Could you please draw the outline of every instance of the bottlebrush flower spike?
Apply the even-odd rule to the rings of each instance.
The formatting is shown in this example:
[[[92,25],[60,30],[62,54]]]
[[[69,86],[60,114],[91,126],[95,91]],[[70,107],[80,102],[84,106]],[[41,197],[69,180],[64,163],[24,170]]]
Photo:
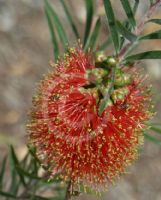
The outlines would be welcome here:
[[[65,180],[70,180],[73,186],[77,187],[80,183],[87,185],[97,190],[105,188],[122,174],[131,163],[137,159],[138,155],[138,146],[143,143],[143,130],[147,128],[145,122],[151,118],[153,114],[151,110],[151,95],[148,88],[144,85],[143,76],[138,73],[134,66],[125,68],[117,68],[115,72],[115,78],[113,83],[113,89],[108,100],[107,105],[101,116],[98,115],[98,110],[102,100],[107,92],[108,88],[111,83],[111,67],[106,61],[107,57],[100,61],[97,59],[90,53],[85,54],[80,46],[77,48],[69,49],[69,53],[65,55],[63,59],[53,66],[50,73],[44,79],[40,84],[36,95],[33,99],[33,105],[28,125],[29,143],[37,147],[37,155],[43,164],[49,167],[49,170],[53,176],[57,173],[61,173]]]

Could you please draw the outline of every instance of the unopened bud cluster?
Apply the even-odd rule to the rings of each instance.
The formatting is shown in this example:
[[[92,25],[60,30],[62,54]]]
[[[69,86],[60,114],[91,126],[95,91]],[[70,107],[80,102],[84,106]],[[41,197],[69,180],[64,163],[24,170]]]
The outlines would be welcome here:
[[[115,103],[119,101],[123,102],[129,92],[127,85],[131,84],[132,82],[131,74],[129,74],[120,68],[115,58],[110,56],[106,56],[103,52],[97,52],[95,56],[95,61],[97,68],[91,69],[86,71],[85,77],[87,78],[88,82],[88,84],[84,87],[88,88],[88,92],[90,87],[91,89],[92,87],[91,92],[95,87],[95,93],[97,94],[101,93],[101,96],[97,95],[95,95],[99,98],[102,98],[106,95],[111,84],[113,84],[113,91],[111,92],[109,101],[111,105],[111,103]],[[116,68],[115,71],[115,77],[113,81],[113,83],[111,83],[111,78],[112,68]],[[97,99],[99,100],[96,102],[101,102],[101,99]]]

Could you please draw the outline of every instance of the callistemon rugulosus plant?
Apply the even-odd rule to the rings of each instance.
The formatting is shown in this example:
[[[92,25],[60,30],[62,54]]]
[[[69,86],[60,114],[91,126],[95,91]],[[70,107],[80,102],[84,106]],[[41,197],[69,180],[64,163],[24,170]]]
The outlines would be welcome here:
[[[52,175],[60,173],[65,180],[70,180],[73,187],[77,187],[80,183],[86,184],[96,189],[103,189],[120,176],[133,161],[137,159],[138,153],[139,145],[143,144],[143,131],[148,127],[144,124],[152,117],[151,106],[151,95],[148,88],[144,82],[144,76],[139,73],[135,66],[119,66],[119,61],[115,58],[107,57],[102,53],[97,52],[95,56],[90,52],[85,54],[81,47],[69,49],[67,54],[54,65],[52,65],[51,71],[40,84],[37,94],[33,99],[33,106],[31,114],[31,119],[28,127],[29,135],[29,142],[35,145],[37,149],[38,157],[44,165],[47,165]]]
[[[92,10],[92,1],[86,1],[87,11],[87,23],[84,44],[80,46],[80,42],[75,48],[68,48],[63,57],[58,59],[58,48],[56,38],[52,24],[53,22],[58,30],[58,34],[64,45],[66,41],[66,36],[62,26],[58,18],[46,0],[46,12],[49,25],[51,31],[54,48],[56,62],[51,64],[51,68],[49,72],[40,83],[36,94],[33,99],[33,105],[30,114],[30,119],[28,125],[29,144],[35,146],[37,151],[37,156],[43,166],[47,167],[51,177],[59,175],[64,182],[68,182],[68,188],[70,195],[75,191],[80,192],[82,186],[87,186],[97,191],[101,191],[107,189],[109,185],[117,180],[138,157],[139,146],[143,144],[144,138],[144,131],[148,128],[147,122],[154,115],[150,88],[146,83],[145,72],[137,67],[136,60],[161,57],[160,51],[153,51],[145,52],[130,56],[128,55],[139,42],[139,40],[148,39],[156,39],[160,34],[154,33],[144,36],[140,36],[143,29],[143,25],[148,21],[151,15],[161,3],[161,1],[157,1],[151,5],[149,10],[142,22],[137,27],[134,17],[139,1],[135,1],[135,6],[133,12],[128,1],[121,1],[129,20],[124,25],[116,20],[109,0],[104,0],[104,4],[111,34],[109,41],[113,41],[116,52],[108,56],[104,51],[100,51],[107,45],[107,41],[101,48],[94,48],[100,25],[100,19],[97,20],[93,32],[89,31],[91,23],[90,15]],[[69,20],[78,39],[78,33],[74,25],[65,3],[61,1],[64,7]],[[152,22],[157,23],[157,19]],[[91,46],[91,50],[87,49]]]

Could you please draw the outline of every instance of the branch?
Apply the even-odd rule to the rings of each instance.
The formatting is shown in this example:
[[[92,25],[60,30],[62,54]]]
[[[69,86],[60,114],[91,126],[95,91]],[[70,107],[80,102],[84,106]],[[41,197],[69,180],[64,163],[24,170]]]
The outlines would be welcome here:
[[[137,26],[136,27],[134,33],[135,34],[138,36],[140,35],[144,28],[144,26],[146,22],[156,11],[161,5],[161,0],[157,0],[154,4],[152,4],[143,18],[143,19],[139,25]],[[125,45],[120,52],[118,56],[119,60],[123,60],[122,59],[124,56],[129,50],[130,47],[132,50],[133,43],[129,43]],[[133,42],[136,43],[136,42],[137,41]]]
[[[66,191],[65,199],[63,200],[70,200],[71,196],[71,190],[70,192],[71,184],[71,179],[68,183]]]
[[[34,194],[30,194],[31,188],[36,187],[40,180],[32,180],[28,183],[27,187],[25,187],[21,194],[16,198],[19,199],[27,199]],[[50,177],[50,173],[48,172],[49,171],[45,172],[41,178],[43,179],[47,179],[46,180]]]
[[[139,34],[143,31],[145,23],[147,22],[145,21],[149,21],[148,20],[156,11],[161,5],[161,0],[157,0],[154,4],[152,4],[147,12],[144,17],[140,24],[136,27],[135,32],[136,35],[141,35]]]

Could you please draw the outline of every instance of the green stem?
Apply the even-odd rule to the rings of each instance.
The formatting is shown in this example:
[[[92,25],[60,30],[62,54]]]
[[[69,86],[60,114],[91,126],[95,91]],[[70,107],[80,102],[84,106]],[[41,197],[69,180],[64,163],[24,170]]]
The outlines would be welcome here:
[[[124,55],[124,59],[126,59],[126,55],[127,57],[129,53],[130,54],[133,49],[138,45],[138,40],[137,40],[130,45],[129,46],[125,52]]]
[[[116,66],[113,66],[112,71],[111,81],[108,91],[103,100],[99,108],[98,114],[100,115],[98,116],[101,116],[107,105],[109,99],[114,87],[115,74],[116,70]]]
[[[136,27],[134,33],[138,36],[140,35],[144,28],[144,26],[146,22],[161,5],[161,0],[157,0],[154,4],[151,5],[144,17],[140,24]],[[124,56],[130,53],[138,43],[138,40],[135,41],[131,43],[126,44],[122,49],[119,54],[118,56],[119,60],[124,60]]]
[[[148,20],[156,11],[161,5],[161,0],[157,0],[154,4],[151,5],[149,9],[145,15],[143,19],[137,27],[136,26],[135,33],[137,35],[141,35],[139,34],[143,31],[145,23],[147,22],[145,21],[149,21]]]

